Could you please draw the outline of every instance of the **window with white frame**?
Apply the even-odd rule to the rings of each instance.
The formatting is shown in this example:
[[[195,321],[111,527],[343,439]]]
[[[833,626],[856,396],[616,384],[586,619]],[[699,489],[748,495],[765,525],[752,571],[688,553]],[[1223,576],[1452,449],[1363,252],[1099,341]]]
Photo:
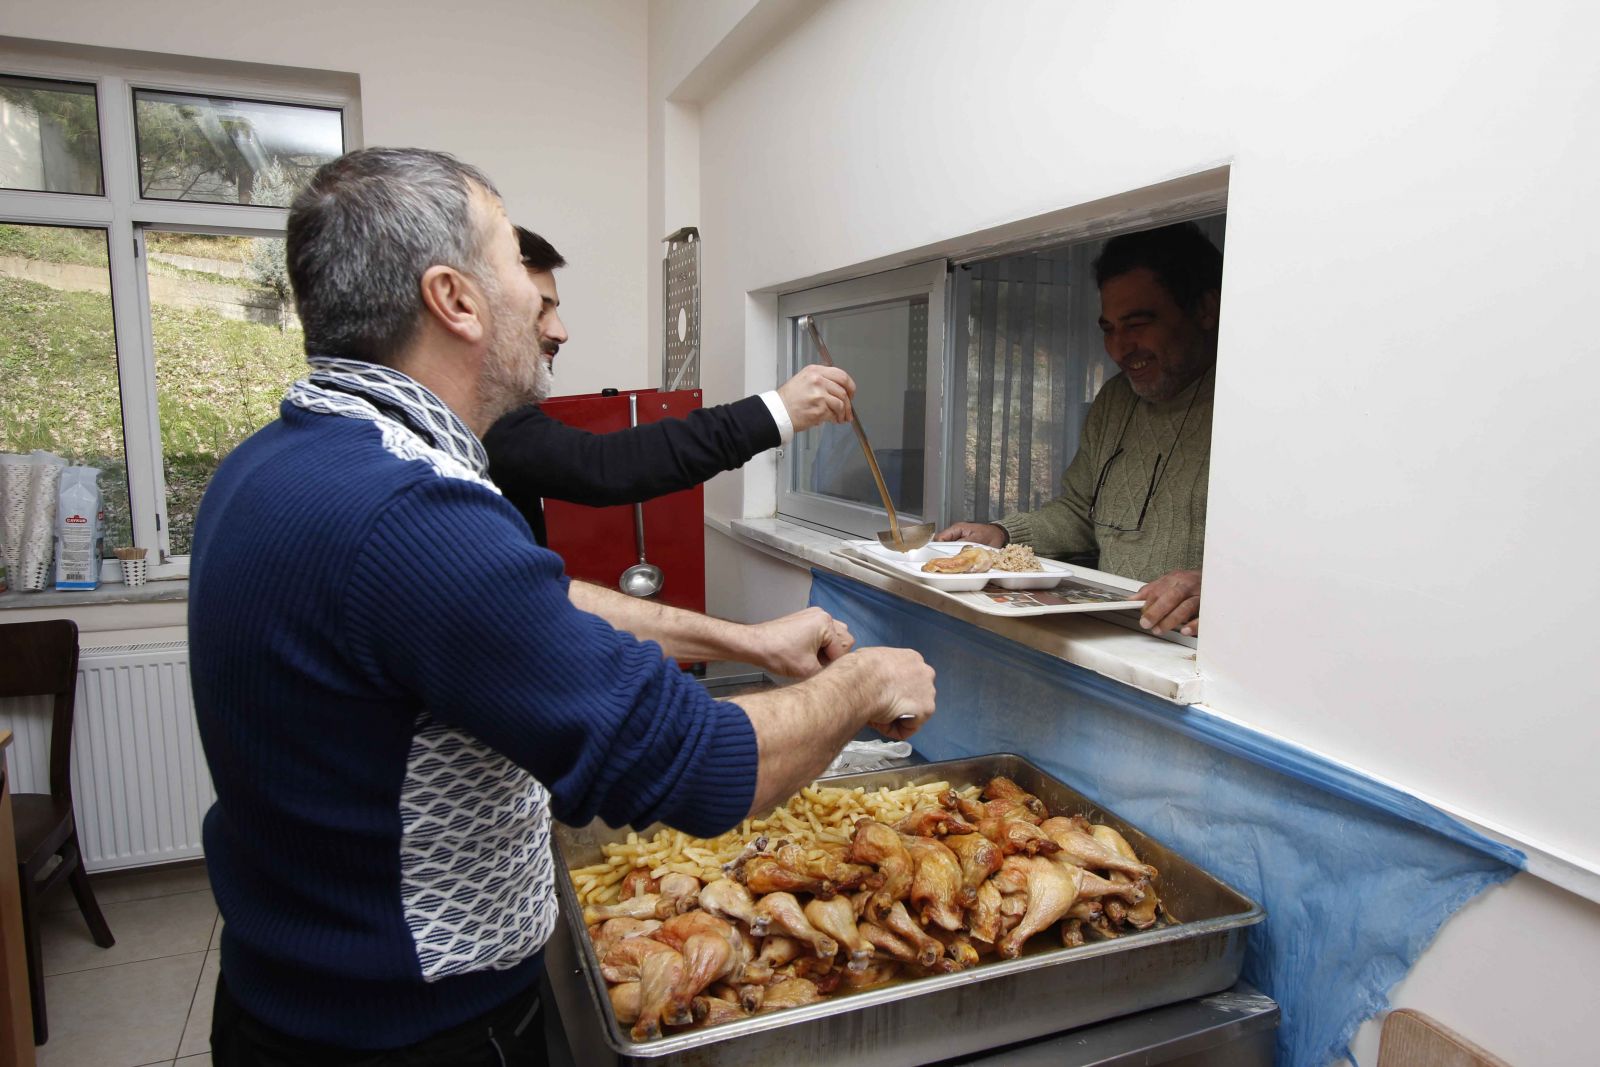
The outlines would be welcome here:
[[[946,264],[936,261],[782,296],[779,301],[781,329],[779,360],[784,379],[819,358],[802,320],[814,319],[834,363],[849,372],[856,382],[855,412],[872,444],[895,509],[904,523],[928,522],[941,514],[943,505],[942,422]],[[827,424],[796,435],[779,470],[778,513],[838,531],[865,537],[887,528],[886,510],[852,427]]]
[[[148,56],[133,64],[73,54],[0,51],[0,452],[46,450],[101,470],[108,518],[106,553],[128,544],[152,549],[152,577],[184,577],[197,504],[220,460],[245,437],[275,417],[284,388],[304,372],[303,342],[287,285],[283,246],[288,202],[318,166],[355,146],[355,95],[331,76],[299,80],[296,72],[233,74],[214,64],[153,74]]]
[[[877,452],[895,507],[911,522],[993,521],[1013,512],[1036,510],[1060,495],[1062,475],[1078,448],[1089,408],[1105,383],[1119,372],[1105,351],[1099,323],[1100,300],[1092,266],[1112,235],[1126,230],[1115,226],[982,259],[939,261],[781,296],[779,370],[784,378],[818,358],[801,321],[815,318],[831,354],[857,381],[856,408]],[[779,471],[778,514],[864,538],[886,528],[886,514],[850,427],[826,425],[796,436]],[[1193,219],[1218,249],[1223,248],[1226,215],[1220,211]]]

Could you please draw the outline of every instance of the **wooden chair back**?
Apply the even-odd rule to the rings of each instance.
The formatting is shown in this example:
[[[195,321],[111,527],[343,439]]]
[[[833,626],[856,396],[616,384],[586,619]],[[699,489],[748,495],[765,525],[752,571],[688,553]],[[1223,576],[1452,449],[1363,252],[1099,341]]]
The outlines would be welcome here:
[[[0,625],[0,698],[39,696],[51,696],[53,703],[49,766],[50,793],[55,799],[70,802],[70,782],[71,744],[79,654],[77,625],[74,621],[62,619]]]

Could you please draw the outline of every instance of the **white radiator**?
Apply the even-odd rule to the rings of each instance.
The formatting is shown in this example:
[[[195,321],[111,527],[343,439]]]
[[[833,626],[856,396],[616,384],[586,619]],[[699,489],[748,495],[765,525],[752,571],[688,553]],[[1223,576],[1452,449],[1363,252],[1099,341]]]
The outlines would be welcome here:
[[[202,853],[201,820],[215,797],[198,736],[189,689],[187,645],[181,641],[81,649],[72,756],[73,793],[81,847],[89,870],[126,868],[199,857]],[[0,701],[0,726],[12,729],[16,738],[10,753],[14,792],[48,792],[49,700]]]

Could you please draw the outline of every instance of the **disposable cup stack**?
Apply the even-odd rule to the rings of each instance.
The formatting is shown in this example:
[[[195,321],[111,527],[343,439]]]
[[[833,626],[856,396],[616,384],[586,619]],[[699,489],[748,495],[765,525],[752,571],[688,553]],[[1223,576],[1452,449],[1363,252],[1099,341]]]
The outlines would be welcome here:
[[[0,454],[0,547],[8,573],[14,576],[19,575],[21,550],[26,523],[31,480],[34,463],[31,456],[14,454]]]
[[[49,453],[37,452],[33,454],[25,507],[17,574],[17,588],[26,591],[41,591],[52,584],[51,569],[56,509],[61,473],[65,466],[65,461]]]

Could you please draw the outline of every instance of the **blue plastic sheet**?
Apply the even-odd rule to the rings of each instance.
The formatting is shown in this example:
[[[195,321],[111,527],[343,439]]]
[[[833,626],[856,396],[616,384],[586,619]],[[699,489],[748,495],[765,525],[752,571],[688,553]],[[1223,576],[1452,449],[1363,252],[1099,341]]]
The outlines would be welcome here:
[[[1018,752],[1262,904],[1268,916],[1250,938],[1243,977],[1279,1002],[1278,1062],[1286,1067],[1318,1067],[1350,1058],[1348,1046],[1360,1022],[1387,1007],[1387,995],[1451,914],[1483,890],[1512,876],[1524,857],[1406,794],[1194,708],[1179,707],[934,611],[838,576],[815,572],[810,601],[848,623],[860,644],[914,647],[938,670],[939,711],[913,741],[919,753],[934,761],[1004,751]]]

